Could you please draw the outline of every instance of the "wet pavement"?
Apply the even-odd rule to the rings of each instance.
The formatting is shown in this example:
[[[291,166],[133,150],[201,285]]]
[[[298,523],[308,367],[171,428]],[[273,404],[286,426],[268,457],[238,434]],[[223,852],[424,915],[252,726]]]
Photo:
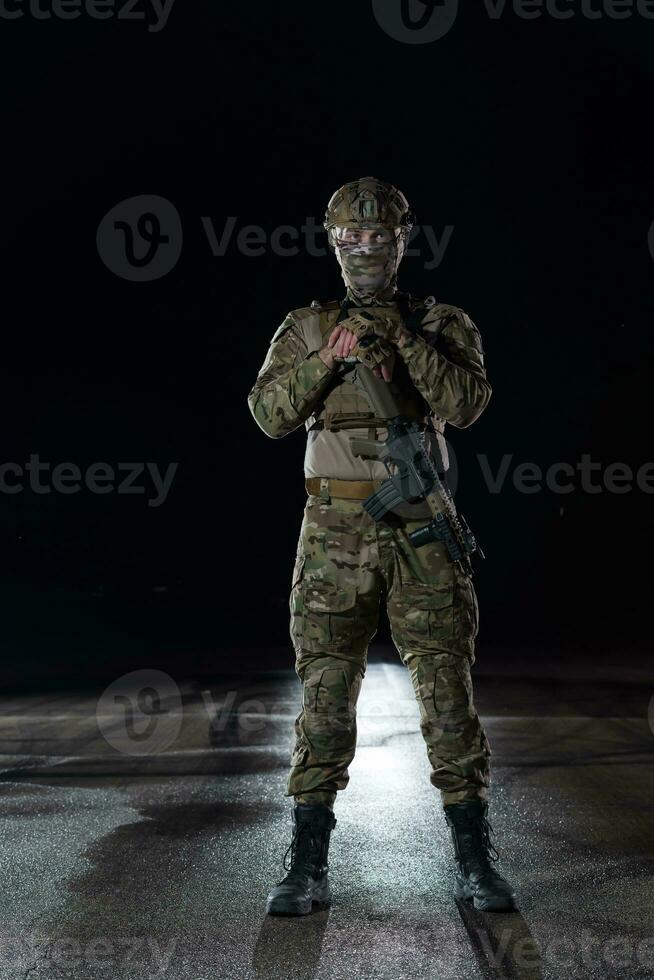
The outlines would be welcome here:
[[[379,647],[371,653],[358,710],[358,748],[347,790],[338,795],[330,855],[333,907],[303,919],[271,919],[264,914],[266,892],[283,874],[281,859],[290,839],[290,801],[284,797],[293,720],[299,709],[299,684],[291,668],[227,674],[210,683],[189,678],[179,685],[149,670],[101,692],[57,692],[3,697],[0,724],[0,873],[0,978],[213,978],[433,978],[471,980],[478,977],[654,977],[654,817],[654,738],[649,721],[651,673],[646,656],[584,661],[570,657],[483,653],[473,669],[477,703],[493,748],[492,822],[502,870],[518,890],[519,914],[480,914],[451,898],[451,848],[436,791],[431,787],[416,705],[407,674],[392,652]],[[247,666],[245,651],[231,662]]]

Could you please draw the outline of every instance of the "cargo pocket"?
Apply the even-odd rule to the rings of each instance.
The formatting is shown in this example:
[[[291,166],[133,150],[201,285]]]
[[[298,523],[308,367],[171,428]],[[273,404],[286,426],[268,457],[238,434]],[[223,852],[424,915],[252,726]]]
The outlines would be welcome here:
[[[448,652],[451,646],[454,633],[453,592],[453,583],[442,583],[431,585],[418,582],[408,582],[403,584],[398,595],[389,602],[388,609],[394,638],[400,651],[431,652],[442,650]]]
[[[479,627],[479,608],[475,589],[471,577],[461,571],[457,571],[455,581],[454,612],[454,634],[457,646],[456,652],[465,655],[474,663],[474,646]]]
[[[294,588],[300,581],[303,575],[306,558],[306,555],[300,551],[296,556],[292,577],[292,588]]]
[[[291,638],[294,647],[297,652],[301,646],[302,639],[303,617],[302,582],[303,577],[306,557],[300,550],[296,556],[292,577],[292,584],[289,599],[289,605],[290,621],[289,625]]]
[[[303,620],[303,648],[313,652],[343,652],[349,650],[352,644],[356,619],[356,589],[352,586],[337,585],[323,580],[309,580],[304,576],[299,587],[302,594]]]
[[[300,735],[296,740],[292,751],[290,763],[292,767],[296,767],[303,766],[307,759],[309,752],[309,748],[304,736]]]
[[[473,701],[473,690],[470,669],[470,665],[466,658],[462,657],[456,657],[453,662],[454,668],[458,676],[460,684],[466,695],[468,708],[472,711]]]

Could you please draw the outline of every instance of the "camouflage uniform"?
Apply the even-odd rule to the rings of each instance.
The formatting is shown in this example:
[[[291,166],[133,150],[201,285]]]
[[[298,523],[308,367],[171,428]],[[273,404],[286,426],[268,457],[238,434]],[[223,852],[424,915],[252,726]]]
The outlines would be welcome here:
[[[420,712],[420,724],[431,766],[431,781],[441,792],[444,805],[487,798],[490,748],[474,706],[470,674],[478,625],[477,599],[471,579],[452,563],[439,542],[416,549],[408,541],[409,533],[425,524],[430,512],[421,504],[405,503],[376,524],[356,499],[330,495],[331,480],[346,487],[366,480],[377,486],[388,476],[381,462],[352,455],[349,436],[385,439],[384,420],[375,418],[362,393],[323,362],[316,351],[326,343],[338,319],[339,302],[317,304],[289,313],[273,337],[268,353],[247,402],[260,428],[271,438],[281,438],[304,424],[308,434],[304,476],[320,486],[308,496],[295,561],[290,602],[292,638],[296,655],[296,671],[303,684],[302,709],[295,722],[296,738],[287,790],[297,803],[322,803],[332,807],[337,791],[348,785],[348,766],[355,754],[357,698],[366,667],[367,649],[377,627],[380,598],[384,596],[395,645],[410,674]],[[419,326],[399,351],[391,384],[405,416],[433,424],[440,440],[446,423],[465,429],[481,414],[490,397],[479,331],[464,311],[432,300],[419,301],[393,290],[379,305],[367,308],[380,319],[376,332],[411,312]]]

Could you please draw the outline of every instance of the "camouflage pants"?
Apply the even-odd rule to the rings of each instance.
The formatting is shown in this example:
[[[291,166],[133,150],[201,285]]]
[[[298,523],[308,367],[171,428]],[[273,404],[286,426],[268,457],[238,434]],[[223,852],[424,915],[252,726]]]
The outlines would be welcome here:
[[[420,728],[426,744],[432,784],[441,791],[443,805],[486,797],[489,780],[490,747],[474,706],[470,669],[474,661],[474,642],[478,628],[477,600],[471,579],[449,560],[442,543],[433,543],[415,550],[407,535],[427,522],[402,520],[392,515],[376,525],[359,502],[308,496],[297,550],[290,601],[291,635],[296,655],[296,672],[303,684],[302,709],[295,722],[295,741],[286,793],[298,802],[322,802],[332,807],[338,790],[344,789],[349,781],[348,768],[356,749],[356,704],[366,667],[368,646],[377,629],[380,599],[384,595],[394,643],[409,672],[420,711]]]

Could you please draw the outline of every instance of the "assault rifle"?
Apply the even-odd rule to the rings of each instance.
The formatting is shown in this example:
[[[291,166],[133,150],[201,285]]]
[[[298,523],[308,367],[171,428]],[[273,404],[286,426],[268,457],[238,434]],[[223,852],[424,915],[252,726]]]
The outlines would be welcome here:
[[[483,560],[484,554],[463,516],[457,512],[452,494],[426,446],[427,430],[422,425],[402,417],[388,384],[355,358],[346,358],[343,365],[352,382],[359,385],[365,392],[376,417],[387,420],[387,438],[385,442],[352,438],[351,443],[354,454],[378,459],[384,464],[389,476],[374,493],[363,501],[363,507],[377,522],[402,501],[420,502],[426,501],[432,513],[432,518],[427,525],[410,533],[409,539],[416,549],[432,541],[440,541],[444,543],[452,561],[458,562],[466,573],[471,575],[473,570],[470,555],[476,552]]]

